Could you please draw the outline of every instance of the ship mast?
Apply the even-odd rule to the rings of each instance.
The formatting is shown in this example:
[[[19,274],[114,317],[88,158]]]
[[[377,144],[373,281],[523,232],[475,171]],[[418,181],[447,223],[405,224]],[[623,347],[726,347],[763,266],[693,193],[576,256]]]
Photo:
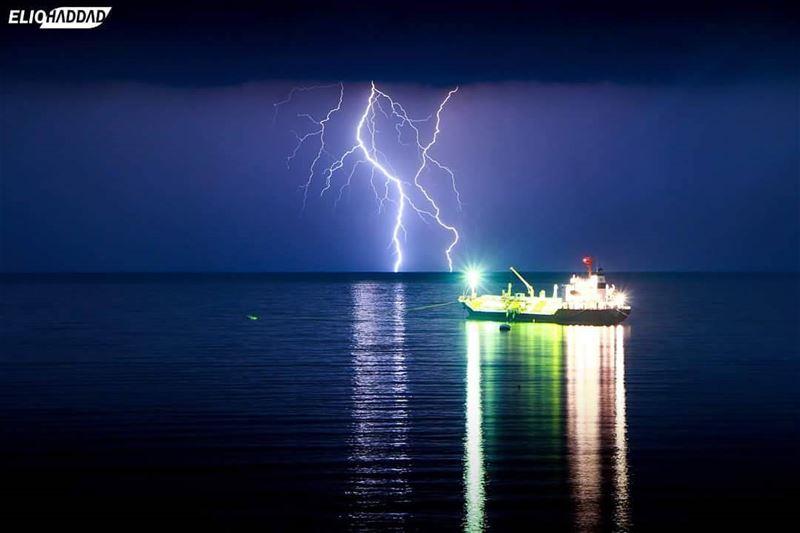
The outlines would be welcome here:
[[[589,256],[585,256],[584,258],[583,256],[582,262],[587,268],[587,276],[590,277],[592,276],[592,271],[593,261],[594,263],[593,257]]]
[[[510,269],[516,276],[526,287],[528,291],[530,297],[533,298],[534,296],[534,287],[511,265]]]

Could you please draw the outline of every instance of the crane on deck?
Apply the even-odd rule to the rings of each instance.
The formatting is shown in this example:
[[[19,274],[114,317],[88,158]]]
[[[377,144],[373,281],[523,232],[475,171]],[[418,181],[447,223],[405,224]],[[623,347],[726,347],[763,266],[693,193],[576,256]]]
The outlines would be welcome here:
[[[516,276],[526,287],[529,295],[532,299],[534,296],[534,287],[511,265],[510,269]]]

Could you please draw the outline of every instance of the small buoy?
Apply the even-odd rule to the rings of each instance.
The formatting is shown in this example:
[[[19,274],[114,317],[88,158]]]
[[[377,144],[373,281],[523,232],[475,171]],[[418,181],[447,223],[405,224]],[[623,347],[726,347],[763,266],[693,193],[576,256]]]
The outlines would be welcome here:
[[[511,327],[510,324],[502,324],[499,326],[499,330],[502,331],[510,331]]]

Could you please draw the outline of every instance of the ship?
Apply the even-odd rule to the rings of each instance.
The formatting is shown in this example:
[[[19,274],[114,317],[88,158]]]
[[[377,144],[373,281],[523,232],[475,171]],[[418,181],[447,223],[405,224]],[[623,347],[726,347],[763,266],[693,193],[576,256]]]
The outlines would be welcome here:
[[[528,290],[524,293],[512,293],[512,282],[499,294],[478,294],[480,278],[476,271],[467,272],[468,288],[458,299],[470,318],[507,322],[537,322],[567,325],[590,325],[603,326],[616,325],[627,319],[631,312],[625,293],[608,284],[602,269],[593,270],[594,261],[592,257],[584,257],[582,261],[587,270],[585,275],[572,275],[568,284],[554,285],[550,296],[543,290],[536,294],[534,288],[513,266],[510,270]]]

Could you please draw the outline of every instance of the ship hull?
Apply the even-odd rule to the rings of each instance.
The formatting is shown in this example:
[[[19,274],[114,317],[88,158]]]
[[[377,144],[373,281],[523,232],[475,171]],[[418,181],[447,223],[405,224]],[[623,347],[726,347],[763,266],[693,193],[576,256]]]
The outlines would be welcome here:
[[[564,325],[592,325],[601,326],[616,325],[627,319],[630,314],[630,309],[559,309],[553,314],[520,313],[513,315],[508,315],[504,312],[474,311],[468,305],[461,303],[468,313],[468,318],[504,322],[525,322],[552,323]]]

